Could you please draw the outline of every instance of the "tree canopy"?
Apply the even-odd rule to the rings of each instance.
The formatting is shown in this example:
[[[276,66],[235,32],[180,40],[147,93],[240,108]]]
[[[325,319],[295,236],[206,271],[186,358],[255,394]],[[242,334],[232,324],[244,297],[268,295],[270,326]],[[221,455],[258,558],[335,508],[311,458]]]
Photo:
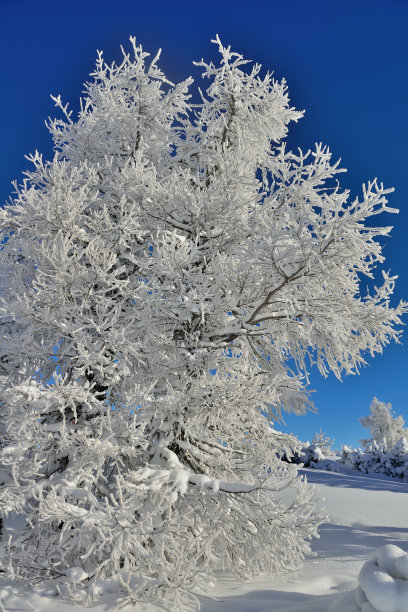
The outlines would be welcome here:
[[[206,577],[221,563],[243,579],[260,572],[293,567],[302,559],[325,514],[315,509],[313,490],[297,477],[296,466],[279,460],[297,441],[273,428],[285,410],[301,414],[308,410],[307,372],[310,365],[339,376],[358,371],[367,353],[374,355],[399,336],[398,325],[407,305],[390,306],[395,278],[384,272],[382,285],[362,297],[359,282],[384,261],[379,237],[388,235],[390,228],[369,223],[372,217],[388,210],[387,197],[391,190],[373,180],[364,186],[362,198],[351,201],[335,178],[342,170],[322,143],[306,153],[288,151],[284,141],[290,123],[303,115],[290,106],[286,85],[221,44],[217,36],[220,64],[197,62],[209,84],[199,104],[189,102],[192,78],[173,86],[158,67],[159,54],[151,60],[132,37],[130,53],[123,51],[122,63],[107,64],[100,53],[76,119],[58,97],[54,99],[63,116],[48,123],[55,147],[55,158],[46,162],[38,152],[29,157],[33,165],[11,201],[0,213],[0,313],[7,323],[0,373],[5,435],[1,461],[13,476],[1,489],[2,512],[19,511],[27,514],[27,533],[10,547],[12,570],[30,581],[67,575],[79,566],[85,581],[118,574],[138,575],[138,588],[123,578],[130,599],[171,598],[175,609],[193,601]]]

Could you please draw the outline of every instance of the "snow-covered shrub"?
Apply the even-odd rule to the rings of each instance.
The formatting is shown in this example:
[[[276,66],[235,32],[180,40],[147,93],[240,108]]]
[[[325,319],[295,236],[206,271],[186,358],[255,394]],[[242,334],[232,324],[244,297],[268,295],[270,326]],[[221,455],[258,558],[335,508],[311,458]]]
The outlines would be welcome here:
[[[327,459],[323,459],[318,462],[314,463],[311,463],[310,466],[311,467],[315,469],[329,471],[334,472],[338,472],[339,470],[338,462],[337,460]]]
[[[408,443],[406,438],[401,438],[389,451],[385,445],[378,445],[375,441],[368,445],[365,453],[362,449],[354,450],[346,446],[343,446],[341,457],[341,462],[351,464],[354,469],[367,473],[382,473],[394,477],[402,478],[404,481],[408,481]]]
[[[302,448],[302,453],[300,458],[305,468],[306,467],[327,471],[338,472],[338,468],[337,461],[330,459],[325,458],[324,454],[321,448],[313,444],[307,446]]]
[[[314,444],[307,443],[303,445],[300,442],[300,447],[293,448],[290,453],[284,454],[281,459],[290,463],[301,464],[307,468],[312,468],[336,472],[338,471],[337,461],[326,459],[322,451],[322,449]]]
[[[364,612],[408,612],[408,554],[398,546],[392,545],[384,545],[372,553],[369,560],[363,566],[358,576],[359,584],[355,595],[358,608]]]
[[[281,460],[289,463],[302,464],[306,467],[309,467],[311,463],[315,463],[324,459],[324,455],[319,447],[308,442],[303,444],[297,440],[297,444],[290,447],[289,451],[280,455]]]
[[[221,63],[199,62],[209,85],[199,105],[189,106],[191,79],[174,86],[135,41],[119,65],[105,63],[101,53],[76,119],[58,97],[54,99],[64,116],[48,124],[55,144],[55,159],[46,163],[38,152],[30,158],[33,164],[10,204],[0,211],[0,316],[12,321],[2,364],[0,399],[7,430],[1,460],[13,477],[0,491],[1,510],[26,513],[26,533],[11,545],[10,568],[29,582],[86,574],[86,583],[127,573],[143,581],[137,592],[127,582],[130,599],[167,599],[166,609],[188,608],[215,568],[222,564],[241,578],[296,566],[310,549],[309,542],[325,516],[315,509],[314,491],[297,475],[297,467],[278,458],[296,443],[269,426],[286,411],[304,414],[311,404],[305,387],[311,358],[321,373],[349,374],[399,335],[398,326],[406,305],[390,306],[395,279],[384,272],[384,283],[370,295],[360,296],[359,279],[383,261],[379,238],[390,230],[371,223],[371,217],[388,210],[387,189],[373,181],[365,185],[362,198],[351,202],[334,177],[342,171],[322,144],[309,153],[288,151],[284,142],[289,123],[303,116],[290,106],[285,82],[278,82],[216,40]],[[290,502],[280,492],[289,489]]]
[[[395,446],[386,453],[383,462],[385,473],[389,475],[402,477],[404,480],[408,481],[408,440],[404,437],[399,440]]]
[[[369,429],[371,433],[371,437],[360,441],[366,451],[374,442],[388,449],[392,448],[401,438],[408,435],[408,431],[404,426],[404,420],[402,415],[395,416],[392,410],[392,405],[381,401],[374,397],[370,406],[370,412],[369,416],[359,419],[361,424],[365,427]]]
[[[310,444],[309,446],[302,448],[302,461],[305,467],[309,467],[311,463],[316,463],[324,459],[324,455],[320,447],[315,444]]]

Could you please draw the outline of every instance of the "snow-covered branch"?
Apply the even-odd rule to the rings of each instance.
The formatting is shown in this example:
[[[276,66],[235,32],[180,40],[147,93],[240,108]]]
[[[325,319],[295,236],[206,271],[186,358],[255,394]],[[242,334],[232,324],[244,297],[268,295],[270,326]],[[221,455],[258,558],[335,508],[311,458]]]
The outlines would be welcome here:
[[[61,117],[47,122],[55,147],[53,160],[45,161],[38,152],[29,157],[31,167],[10,204],[0,211],[0,401],[2,436],[0,455],[4,477],[0,492],[1,513],[25,511],[28,524],[22,539],[11,544],[9,568],[18,568],[29,581],[58,577],[78,567],[91,580],[129,571],[145,581],[146,590],[128,591],[130,598],[170,597],[169,609],[187,608],[200,583],[221,563],[243,579],[258,573],[294,567],[310,551],[309,542],[325,515],[316,509],[313,489],[296,477],[296,466],[280,460],[295,450],[297,441],[271,427],[286,410],[302,415],[312,406],[307,391],[309,365],[338,376],[357,372],[366,359],[398,339],[406,303],[392,304],[395,277],[384,272],[382,284],[362,297],[359,284],[364,277],[372,278],[384,260],[380,238],[388,235],[391,227],[370,223],[371,216],[394,211],[386,202],[391,190],[373,180],[364,187],[362,197],[351,201],[336,179],[343,170],[322,143],[309,152],[290,152],[283,141],[290,125],[304,114],[291,107],[287,87],[215,38],[221,62],[198,62],[207,84],[200,104],[190,105],[191,77],[174,86],[159,68],[159,53],[151,58],[134,39],[119,63],[106,63],[100,52],[76,118],[59,96],[53,98]]]

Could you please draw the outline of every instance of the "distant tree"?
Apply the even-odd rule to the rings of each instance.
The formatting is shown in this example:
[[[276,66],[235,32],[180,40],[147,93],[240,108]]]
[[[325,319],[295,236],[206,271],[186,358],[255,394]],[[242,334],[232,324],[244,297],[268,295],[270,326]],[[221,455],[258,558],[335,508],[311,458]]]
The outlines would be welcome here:
[[[136,593],[126,581],[132,599],[168,598],[170,609],[184,608],[216,566],[223,564],[241,578],[298,565],[325,515],[314,509],[314,492],[297,475],[297,466],[279,460],[297,441],[271,428],[283,410],[303,414],[310,404],[305,386],[310,361],[323,373],[350,373],[364,363],[364,353],[378,354],[389,341],[398,339],[397,325],[407,305],[390,306],[395,279],[384,272],[384,284],[364,298],[359,293],[359,277],[371,274],[383,257],[377,237],[388,235],[389,229],[366,221],[387,209],[388,190],[374,181],[365,186],[362,199],[350,202],[333,177],[342,171],[322,144],[309,153],[287,151],[283,141],[289,124],[303,115],[290,107],[285,82],[278,82],[225,47],[217,40],[221,64],[199,62],[210,83],[199,105],[189,106],[190,79],[174,87],[133,38],[133,55],[125,53],[121,64],[106,64],[100,54],[77,119],[55,98],[65,118],[48,123],[55,145],[55,158],[46,163],[38,152],[31,157],[33,165],[10,205],[0,212],[0,280],[0,310],[17,324],[6,345],[18,367],[5,366],[0,399],[6,414],[7,434],[1,460],[14,475],[0,493],[3,512],[25,512],[27,529],[11,548],[10,568],[29,581],[77,575],[90,579],[133,571],[144,583]]]
[[[392,409],[391,403],[385,403],[374,397],[370,406],[370,412],[369,416],[359,419],[361,424],[370,430],[371,434],[370,438],[360,440],[364,448],[368,448],[373,442],[384,445],[385,449],[390,449],[394,447],[396,443],[404,437],[408,437],[408,429],[404,428],[405,421],[401,415],[396,416]]]
[[[332,439],[323,432],[320,427],[320,431],[315,433],[315,435],[313,436],[311,444],[315,446],[320,448],[323,454],[326,455],[332,452],[332,448],[334,443],[334,439]]]

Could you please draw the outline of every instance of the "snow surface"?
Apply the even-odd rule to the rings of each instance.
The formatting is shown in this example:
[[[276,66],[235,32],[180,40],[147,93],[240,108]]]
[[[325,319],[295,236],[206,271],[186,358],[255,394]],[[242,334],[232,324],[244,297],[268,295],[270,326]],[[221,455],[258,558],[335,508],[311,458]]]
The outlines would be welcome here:
[[[370,612],[374,610],[381,612],[408,612],[408,555],[397,546],[388,544],[372,553],[370,560],[365,563],[359,574],[359,586],[355,597],[363,612]]]
[[[315,483],[331,512],[331,521],[320,528],[320,538],[313,545],[316,556],[309,558],[298,571],[264,578],[252,583],[239,584],[227,573],[220,573],[215,584],[209,586],[207,596],[202,598],[202,612],[371,612],[376,609],[382,612],[408,612],[408,484],[377,474],[366,475],[339,464],[340,473],[305,469],[309,482]],[[53,587],[36,587],[30,591],[22,589],[20,585],[0,579],[0,611],[68,612],[86,610],[97,612],[109,612],[118,603],[115,584],[111,581],[100,581],[96,589],[102,595],[86,608],[60,598]],[[168,611],[164,606],[139,604],[137,608],[130,606],[122,608],[123,612],[139,611],[144,612]],[[78,568],[73,568],[71,579],[81,579]],[[10,524],[10,530],[19,528]]]

